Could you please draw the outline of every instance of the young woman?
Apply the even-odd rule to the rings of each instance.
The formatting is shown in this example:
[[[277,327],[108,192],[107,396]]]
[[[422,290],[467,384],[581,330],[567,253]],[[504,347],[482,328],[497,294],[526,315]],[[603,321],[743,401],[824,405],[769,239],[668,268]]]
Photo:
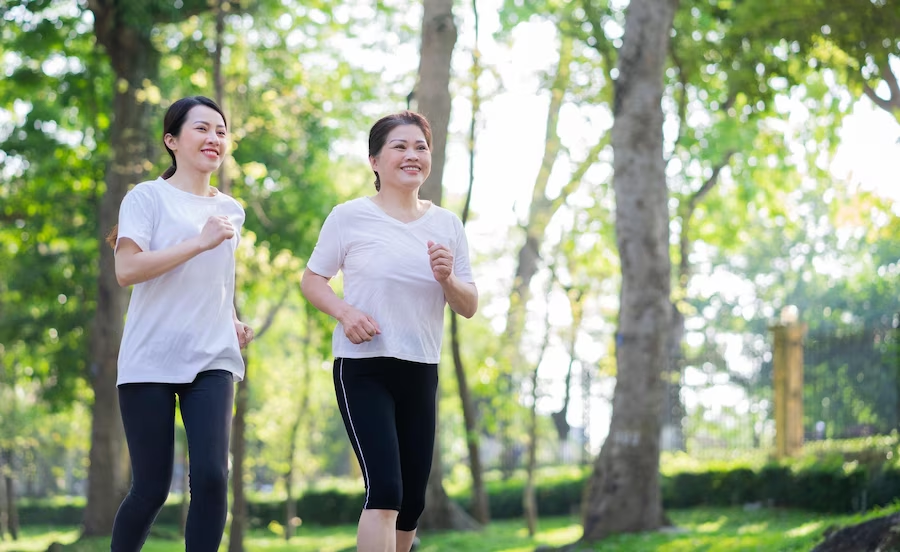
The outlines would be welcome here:
[[[133,485],[119,508],[113,528],[111,552],[140,551],[156,517],[168,496],[173,470],[176,394],[186,430],[189,450],[191,499],[185,537],[187,552],[215,552],[219,547],[226,519],[229,439],[233,404],[234,382],[243,378],[244,366],[239,349],[254,339],[252,330],[236,318],[234,308],[235,251],[245,216],[240,204],[210,185],[210,176],[220,167],[227,148],[227,126],[221,109],[210,99],[199,96],[180,99],[170,106],[164,118],[163,141],[173,164],[159,179],[138,184],[127,193],[120,207],[119,222],[108,239],[115,250],[115,271],[120,286],[134,286],[119,354],[117,383],[121,413],[132,463]]]
[[[418,198],[418,192],[431,170],[431,128],[423,116],[408,111],[379,119],[369,134],[369,160],[375,176],[375,196],[359,198],[335,207],[325,222],[302,279],[302,292],[309,302],[338,321],[333,337],[335,391],[347,432],[363,472],[366,496],[358,528],[357,540],[359,552],[409,552],[425,502],[425,491],[430,471],[435,435],[436,396],[445,304],[467,319],[476,313],[478,298],[470,267],[467,242],[461,221],[451,212]],[[344,299],[338,297],[328,283],[340,270],[344,276]]]

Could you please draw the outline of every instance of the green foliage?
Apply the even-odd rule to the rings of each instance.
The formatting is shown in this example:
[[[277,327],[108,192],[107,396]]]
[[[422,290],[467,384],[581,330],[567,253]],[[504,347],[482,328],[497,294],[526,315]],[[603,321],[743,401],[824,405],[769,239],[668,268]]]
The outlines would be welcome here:
[[[80,378],[87,376],[87,330],[95,304],[96,257],[98,253],[96,204],[102,191],[103,171],[109,152],[107,137],[109,119],[105,109],[110,101],[111,73],[93,47],[90,35],[68,31],[83,26],[78,13],[55,10],[45,14],[42,4],[27,4],[3,13],[4,17],[19,24],[3,25],[5,79],[0,80],[0,120],[7,121],[0,130],[0,159],[4,166],[0,179],[0,355],[6,349],[4,364],[30,366],[31,377],[41,382],[41,394],[57,406],[72,399]]]
[[[843,516],[812,515],[808,512],[782,509],[700,508],[685,510],[672,510],[667,513],[678,530],[614,536],[590,547],[592,552],[633,552],[699,550],[711,552],[755,552],[761,550],[776,550],[784,552],[807,552],[818,543],[829,528],[854,524],[898,511],[896,506],[885,510],[876,510],[863,515]],[[421,550],[431,552],[526,552],[540,546],[562,546],[576,541],[581,536],[581,527],[577,519],[570,516],[541,517],[535,538],[529,538],[523,529],[521,520],[494,522],[480,532],[421,533]],[[346,552],[354,548],[356,525],[321,527],[304,523],[288,543],[278,534],[278,526],[250,531],[245,542],[246,549],[252,552]],[[29,527],[24,529],[22,538],[14,543],[0,542],[0,552],[12,550],[44,551],[53,540],[64,544],[66,552],[100,552],[109,548],[109,539],[83,539],[74,544],[79,535],[76,528]],[[171,552],[184,545],[176,540],[168,540],[169,535],[153,534],[143,549],[149,552]]]

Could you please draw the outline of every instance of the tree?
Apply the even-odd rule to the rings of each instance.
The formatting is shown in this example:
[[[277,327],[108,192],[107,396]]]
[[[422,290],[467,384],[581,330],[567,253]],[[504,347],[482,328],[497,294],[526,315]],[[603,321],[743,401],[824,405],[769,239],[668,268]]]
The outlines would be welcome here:
[[[786,5],[768,0],[734,4],[735,17],[743,22],[740,35],[743,40],[782,45],[813,67],[826,66],[839,75],[856,97],[865,95],[876,105],[900,120],[900,84],[898,80],[897,63],[900,58],[900,42],[897,38],[897,30],[900,25],[900,7],[895,2],[883,1],[857,2],[853,0],[804,0]]]
[[[584,541],[595,542],[613,533],[653,530],[664,524],[659,479],[661,371],[667,364],[670,308],[670,268],[668,234],[668,196],[663,155],[662,114],[663,74],[666,63],[669,36],[678,0],[633,0],[627,9],[624,38],[617,65],[618,73],[614,86],[614,122],[612,130],[617,241],[622,271],[619,320],[616,341],[617,380],[609,435],[597,459],[586,491],[583,515]]]
[[[116,281],[113,251],[102,243],[117,219],[119,206],[129,186],[146,179],[156,155],[156,141],[149,125],[154,107],[161,97],[157,86],[160,55],[150,36],[155,25],[184,19],[209,9],[207,0],[189,0],[176,4],[160,0],[137,3],[121,0],[88,0],[88,7],[94,16],[94,30],[98,43],[103,46],[116,77],[110,138],[113,150],[105,175],[106,189],[101,198],[98,211],[100,252],[97,303],[91,335],[91,384],[94,394],[88,494],[84,520],[84,535],[89,536],[109,534],[120,502],[128,486],[124,436],[118,409],[118,398],[115,386],[117,357],[123,329],[128,294]]]
[[[457,39],[457,30],[452,11],[452,0],[424,0],[420,62],[416,87],[413,93],[416,100],[416,109],[428,119],[432,130],[432,170],[420,192],[421,198],[432,201],[436,205],[441,205],[443,193],[442,181],[448,130],[451,108],[449,85],[452,53]],[[440,439],[435,439],[432,468],[426,491],[426,506],[419,523],[423,529],[441,529],[470,530],[478,525],[454,502],[450,499],[443,487],[443,469],[440,451]]]
[[[466,443],[468,451],[470,471],[472,479],[472,503],[471,510],[474,517],[480,524],[485,525],[490,522],[490,512],[488,495],[485,487],[478,429],[477,412],[472,396],[460,348],[459,317],[454,311],[450,312],[451,327],[450,331],[452,355],[462,409]],[[474,166],[477,122],[480,114],[481,94],[479,80],[483,70],[478,38],[479,28],[479,18],[477,6],[477,0],[473,0],[472,5],[474,20],[474,45],[472,53],[471,82],[471,101],[472,109],[468,135],[469,180],[467,193],[461,217],[464,228],[468,220],[474,180]]]

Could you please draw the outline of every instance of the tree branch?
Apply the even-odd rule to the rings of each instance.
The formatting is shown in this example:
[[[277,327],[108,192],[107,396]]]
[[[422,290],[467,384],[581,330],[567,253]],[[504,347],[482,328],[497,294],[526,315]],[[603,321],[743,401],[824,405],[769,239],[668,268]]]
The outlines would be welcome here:
[[[887,84],[890,91],[890,96],[889,100],[894,107],[900,104],[900,83],[899,83],[896,75],[891,68],[889,62],[886,62],[884,66],[879,66],[879,71],[882,77]]]
[[[609,143],[610,134],[608,133],[599,139],[597,143],[593,146],[583,161],[578,166],[571,176],[569,181],[563,188],[557,197],[550,202],[551,212],[555,212],[567,198],[570,195],[575,191],[580,184],[586,173],[594,164],[597,158],[602,151]]]
[[[712,174],[690,198],[682,214],[680,239],[679,246],[680,257],[676,282],[682,288],[686,287],[690,272],[690,265],[688,261],[690,245],[690,225],[693,214],[698,205],[707,194],[717,185],[721,171],[727,165],[735,152],[731,150],[726,153],[720,163],[714,167]]]
[[[255,336],[257,339],[263,336],[271,326],[278,311],[282,308],[286,301],[291,288],[288,284],[283,291],[277,303],[271,307],[264,321],[259,330],[255,332]]]
[[[879,107],[886,111],[891,112],[893,107],[891,101],[880,97],[875,91],[868,83],[864,83],[864,91],[865,95]]]

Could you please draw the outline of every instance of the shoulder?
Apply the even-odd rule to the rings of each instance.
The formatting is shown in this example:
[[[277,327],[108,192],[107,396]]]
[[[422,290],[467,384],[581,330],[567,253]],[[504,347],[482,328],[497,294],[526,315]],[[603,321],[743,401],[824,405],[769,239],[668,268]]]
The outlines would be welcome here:
[[[123,202],[142,204],[157,204],[160,194],[159,180],[152,180],[139,183],[127,191]]]
[[[217,201],[231,208],[239,211],[244,213],[244,208],[242,203],[233,197],[222,192],[218,192],[215,197],[216,197]]]
[[[357,216],[362,213],[369,211],[371,202],[368,197],[362,197],[360,198],[356,198],[337,205],[331,211],[332,216],[349,217]]]
[[[156,180],[145,181],[137,184],[128,191],[126,195],[131,195],[137,197],[144,196],[142,197],[155,196],[159,193],[159,181],[162,179],[154,179]]]
[[[442,223],[449,224],[461,230],[463,227],[461,220],[457,214],[450,210],[440,206],[432,205],[431,209],[435,209],[435,213],[434,216],[438,218]]]

